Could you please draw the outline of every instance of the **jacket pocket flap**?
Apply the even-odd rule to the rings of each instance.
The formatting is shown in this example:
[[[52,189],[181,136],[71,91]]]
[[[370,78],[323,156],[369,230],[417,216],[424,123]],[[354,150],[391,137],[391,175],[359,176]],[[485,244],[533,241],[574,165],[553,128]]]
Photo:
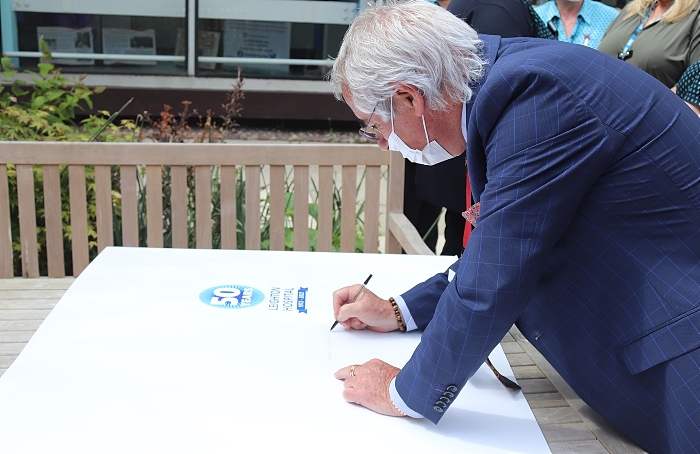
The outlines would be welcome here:
[[[627,368],[632,375],[637,374],[664,362],[675,358],[700,347],[700,306],[667,324],[622,347],[621,352],[622,358]]]

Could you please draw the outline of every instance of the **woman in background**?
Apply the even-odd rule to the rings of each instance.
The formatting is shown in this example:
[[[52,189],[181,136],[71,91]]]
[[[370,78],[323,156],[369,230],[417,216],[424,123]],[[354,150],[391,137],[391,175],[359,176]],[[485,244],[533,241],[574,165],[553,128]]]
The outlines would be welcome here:
[[[700,117],[700,60],[686,69],[678,83],[676,92],[696,114]]]
[[[648,73],[670,88],[675,87],[685,70],[700,59],[700,7],[699,0],[632,0],[609,26],[599,46],[598,50],[634,65]]]

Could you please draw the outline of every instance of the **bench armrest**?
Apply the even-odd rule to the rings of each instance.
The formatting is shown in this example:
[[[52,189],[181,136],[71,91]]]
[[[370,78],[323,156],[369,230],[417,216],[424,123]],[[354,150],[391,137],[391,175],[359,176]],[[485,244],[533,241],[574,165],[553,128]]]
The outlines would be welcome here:
[[[420,255],[436,255],[425,243],[418,232],[415,227],[403,213],[389,213],[389,229],[393,234],[401,246],[407,254]]]

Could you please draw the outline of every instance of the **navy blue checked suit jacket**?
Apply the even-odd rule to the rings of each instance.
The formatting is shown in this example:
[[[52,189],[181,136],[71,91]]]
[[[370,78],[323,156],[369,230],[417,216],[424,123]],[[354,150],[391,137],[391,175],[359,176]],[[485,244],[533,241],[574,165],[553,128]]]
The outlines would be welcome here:
[[[677,96],[643,71],[584,46],[537,39],[506,39],[482,35],[488,70],[468,107],[467,161],[475,200],[481,202],[481,215],[463,256],[453,266],[456,276],[450,283],[442,273],[402,294],[419,328],[424,329],[421,343],[396,379],[397,390],[408,406],[437,424],[443,413],[435,406],[448,388],[459,392],[514,323],[586,402],[650,452],[696,452],[700,428],[700,121]]]

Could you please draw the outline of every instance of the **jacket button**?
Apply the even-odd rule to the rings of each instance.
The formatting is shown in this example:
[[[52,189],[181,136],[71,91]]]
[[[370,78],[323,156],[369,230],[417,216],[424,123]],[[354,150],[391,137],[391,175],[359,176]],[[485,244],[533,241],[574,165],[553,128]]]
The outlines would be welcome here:
[[[442,394],[446,397],[450,399],[454,398],[454,393],[447,391],[449,392],[445,392]]]
[[[439,407],[440,406],[435,406],[434,409],[437,412],[442,413],[444,411],[443,408]]]
[[[445,408],[447,406],[445,402],[439,401],[438,400],[435,404],[436,407]]]
[[[450,399],[446,397],[441,397],[438,399],[446,404],[450,403]]]
[[[448,392],[452,392],[453,393],[458,391],[457,387],[453,385],[451,385],[446,388],[446,389]]]

